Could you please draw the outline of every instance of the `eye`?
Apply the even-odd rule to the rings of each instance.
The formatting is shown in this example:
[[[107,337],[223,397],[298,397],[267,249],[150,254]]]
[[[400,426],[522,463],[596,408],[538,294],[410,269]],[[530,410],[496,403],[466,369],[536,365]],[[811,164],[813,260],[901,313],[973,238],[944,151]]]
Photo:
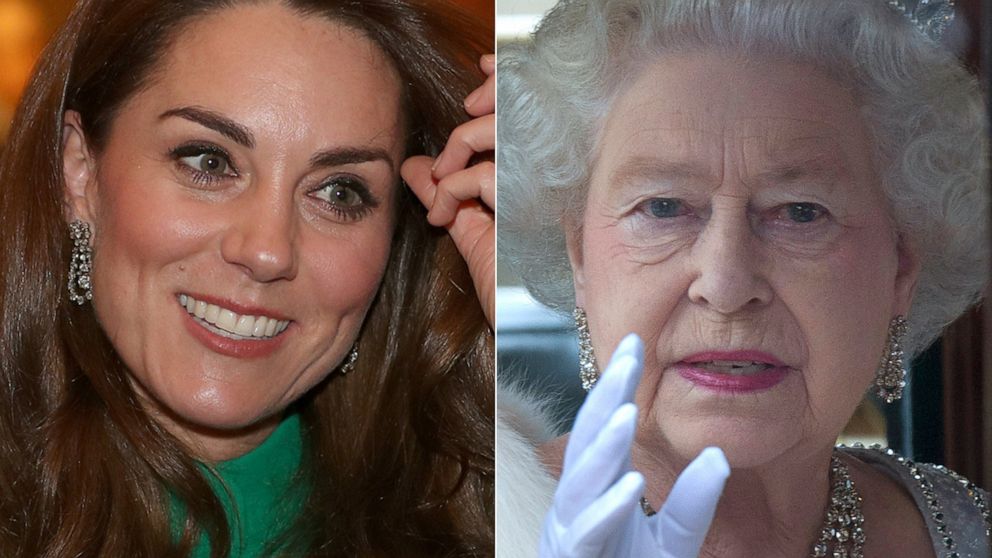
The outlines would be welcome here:
[[[350,220],[359,219],[378,206],[378,202],[372,195],[362,180],[352,176],[337,176],[330,179],[311,191],[310,195],[319,200],[327,207],[341,217]]]
[[[644,210],[652,216],[658,218],[673,218],[687,213],[684,202],[682,200],[671,198],[654,198],[645,202]]]
[[[214,175],[224,175],[229,174],[230,166],[228,162],[221,156],[214,154],[206,153],[197,156],[182,158],[181,161],[193,168],[202,172]]]
[[[827,210],[822,206],[818,204],[809,202],[801,202],[799,203],[792,203],[784,205],[781,209],[780,216],[796,223],[811,223],[821,218],[827,214]]]
[[[192,175],[197,182],[208,183],[228,177],[236,177],[237,173],[230,161],[230,156],[222,149],[215,145],[183,145],[173,150],[172,155],[177,161],[181,168]]]

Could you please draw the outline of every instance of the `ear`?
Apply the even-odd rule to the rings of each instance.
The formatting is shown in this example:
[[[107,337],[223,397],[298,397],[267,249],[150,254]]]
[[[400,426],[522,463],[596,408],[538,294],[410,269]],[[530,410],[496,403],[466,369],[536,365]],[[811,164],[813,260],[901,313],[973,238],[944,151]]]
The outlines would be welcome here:
[[[898,257],[898,266],[896,275],[892,315],[907,315],[911,307],[920,272],[921,265],[918,250],[916,244],[903,235],[900,235],[897,243]]]
[[[575,306],[585,308],[584,293],[584,276],[582,250],[582,228],[578,219],[566,218],[564,222],[567,252],[572,272],[573,282],[575,294]]]
[[[96,162],[88,147],[80,114],[71,110],[66,112],[63,121],[62,146],[65,212],[67,221],[80,220],[92,223],[95,211],[96,191]]]

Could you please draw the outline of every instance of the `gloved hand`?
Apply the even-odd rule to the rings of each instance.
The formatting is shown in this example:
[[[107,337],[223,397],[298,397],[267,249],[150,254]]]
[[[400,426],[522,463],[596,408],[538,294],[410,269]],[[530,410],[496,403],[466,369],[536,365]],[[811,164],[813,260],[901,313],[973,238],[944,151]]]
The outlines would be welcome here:
[[[552,504],[544,523],[540,546],[540,558],[625,558],[629,557],[696,558],[708,530],[730,469],[722,451],[717,448],[706,448],[679,476],[665,504],[657,514],[647,517],[640,508],[639,499],[643,495],[644,477],[632,470],[630,454],[636,425],[637,409],[632,400],[643,369],[643,346],[639,338],[631,333],[622,341],[579,412],[565,452],[563,471]]]

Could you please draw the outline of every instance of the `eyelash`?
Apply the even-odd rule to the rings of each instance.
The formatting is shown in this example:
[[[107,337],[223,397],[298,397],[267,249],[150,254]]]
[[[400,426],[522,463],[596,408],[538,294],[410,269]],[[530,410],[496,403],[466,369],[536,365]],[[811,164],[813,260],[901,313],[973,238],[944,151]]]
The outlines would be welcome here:
[[[379,200],[373,196],[368,188],[360,178],[350,175],[339,175],[326,179],[307,194],[324,208],[330,210],[342,221],[356,221],[362,219],[379,206]],[[180,169],[187,174],[198,186],[212,186],[226,179],[239,177],[239,173],[232,162],[228,152],[216,145],[197,143],[179,145],[170,151],[170,155]],[[316,192],[337,186],[347,187],[359,197],[360,202],[352,207],[328,201],[314,195]],[[202,171],[182,161],[184,159],[199,156],[211,156],[220,158],[227,167],[230,174],[217,175]]]
[[[356,221],[362,219],[379,206],[379,200],[375,198],[362,180],[356,176],[344,174],[330,177],[308,192],[308,195],[323,207],[335,213],[337,217],[345,221]],[[359,197],[359,203],[352,206],[335,203],[321,198],[315,195],[318,192],[336,187],[346,187]]]
[[[830,215],[829,211],[819,203],[805,201],[785,203],[774,208],[771,213],[777,221],[784,222],[793,227],[812,226],[817,224]],[[638,204],[637,209],[641,214],[650,219],[660,221],[667,221],[688,215],[693,212],[682,199],[657,197],[648,199]],[[793,215],[791,210],[813,212],[813,217],[808,221],[800,221],[793,219]],[[674,214],[659,215],[655,213],[656,205],[659,212],[669,213],[674,211]]]
[[[793,202],[781,205],[775,210],[775,215],[782,220],[788,222],[790,226],[811,226],[816,224],[821,221],[829,215],[829,211],[823,206],[814,202]],[[790,210],[794,209],[798,212],[810,212],[814,213],[813,217],[808,221],[800,221],[793,219],[794,216]]]
[[[180,169],[189,175],[196,184],[202,186],[210,186],[229,178],[236,178],[240,175],[232,162],[229,153],[216,145],[194,143],[196,144],[184,144],[173,149],[170,154]],[[212,156],[220,158],[227,166],[231,174],[217,175],[211,174],[198,169],[182,161],[182,159],[198,156]]]

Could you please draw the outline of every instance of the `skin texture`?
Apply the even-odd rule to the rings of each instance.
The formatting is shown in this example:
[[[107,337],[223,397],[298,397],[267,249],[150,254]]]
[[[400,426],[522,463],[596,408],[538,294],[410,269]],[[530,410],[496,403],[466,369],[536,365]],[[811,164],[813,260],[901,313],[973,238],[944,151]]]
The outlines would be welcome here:
[[[721,53],[702,51],[655,58],[614,102],[604,123],[590,183],[586,209],[569,241],[578,305],[587,310],[596,356],[603,363],[627,332],[640,334],[646,347],[644,376],[634,398],[640,412],[633,452],[634,468],[645,473],[648,498],[658,507],[678,473],[704,446],[722,447],[733,469],[703,554],[725,556],[794,556],[807,554],[825,510],[828,465],[832,444],[869,386],[883,349],[890,318],[908,311],[919,266],[911,249],[898,240],[874,172],[871,144],[854,99],[840,84],[809,66],[785,60],[734,59]],[[694,385],[672,370],[674,364],[695,353],[749,349],[768,352],[790,368],[784,380],[770,389],[744,393],[717,392]],[[890,504],[923,527],[904,494],[877,489]],[[852,473],[872,491],[885,481],[869,468]],[[549,462],[560,461],[564,439],[544,448]],[[816,203],[810,222],[797,217],[797,203]],[[885,517],[877,517],[876,527],[884,532]]]
[[[94,309],[152,413],[204,460],[233,458],[258,444],[276,425],[284,408],[321,380],[342,361],[355,340],[384,272],[394,226],[392,214],[404,148],[398,77],[381,51],[360,33],[324,19],[302,17],[275,3],[226,9],[195,21],[180,34],[149,86],[128,100],[119,112],[100,154],[89,149],[77,114],[66,115],[65,160],[69,214],[92,224],[94,239]],[[200,294],[262,308],[292,320],[276,350],[262,357],[243,358],[220,354],[192,336],[184,323],[189,316],[176,299],[180,293]],[[183,115],[162,116],[187,106],[212,112],[236,123],[254,138],[249,147]],[[190,169],[201,168],[208,155],[171,152],[189,144],[217,146],[230,156],[210,181],[199,180]],[[364,149],[376,155],[363,161],[312,161],[320,152]]]

